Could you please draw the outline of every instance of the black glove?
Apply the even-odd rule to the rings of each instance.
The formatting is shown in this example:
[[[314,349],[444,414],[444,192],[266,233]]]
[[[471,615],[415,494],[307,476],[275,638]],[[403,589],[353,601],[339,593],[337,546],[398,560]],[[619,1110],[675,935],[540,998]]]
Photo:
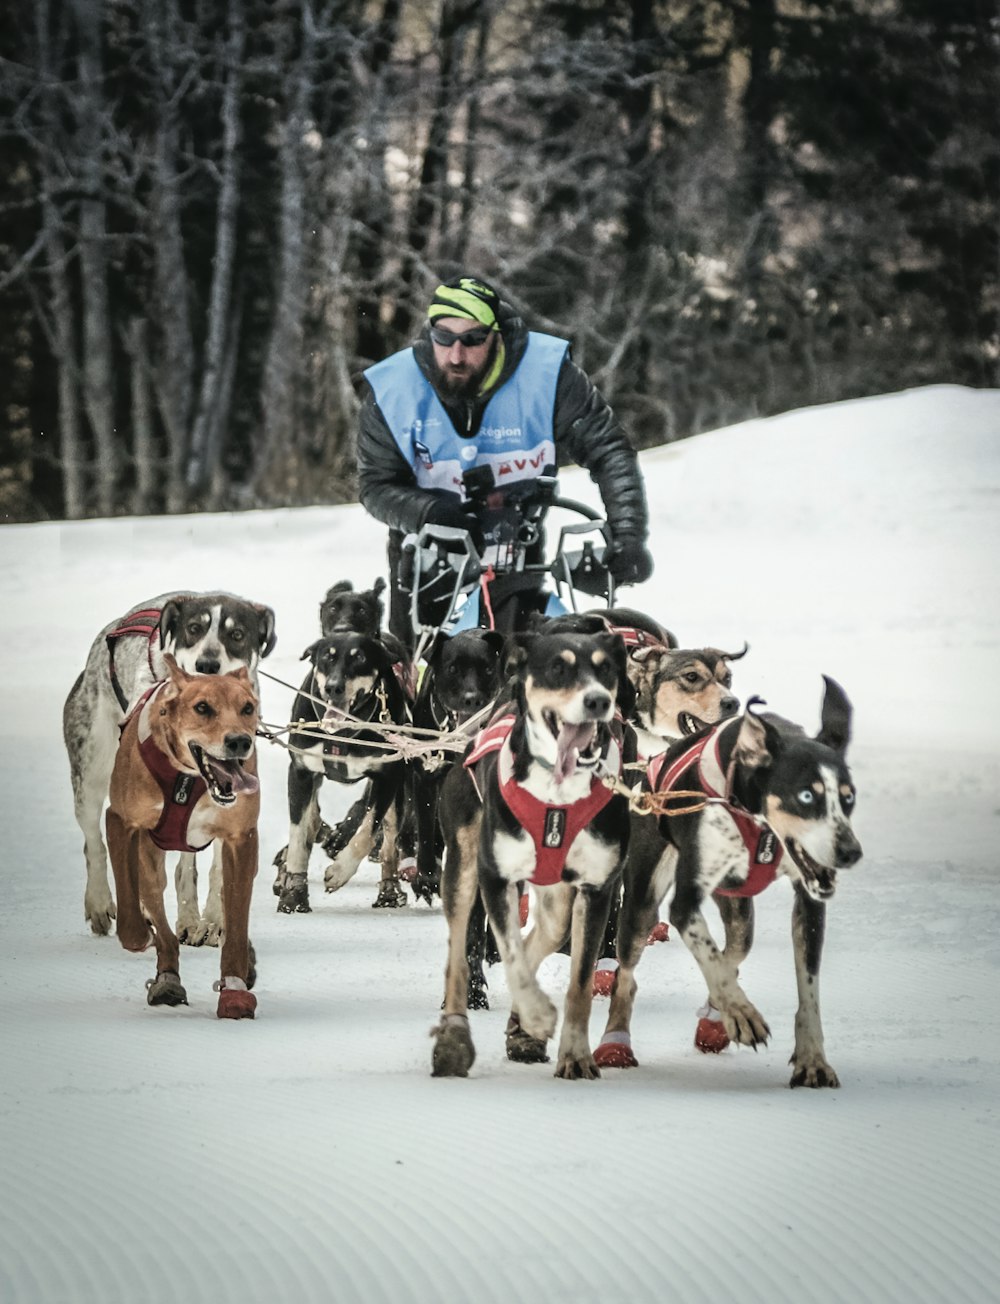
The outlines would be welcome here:
[[[484,537],[479,520],[466,504],[441,500],[432,505],[425,518],[424,524],[438,525],[463,530],[469,534],[476,552],[481,554],[484,546]]]
[[[605,556],[605,562],[617,585],[629,585],[645,582],[652,574],[654,565],[652,556],[643,542],[634,538],[626,538],[613,543]]]

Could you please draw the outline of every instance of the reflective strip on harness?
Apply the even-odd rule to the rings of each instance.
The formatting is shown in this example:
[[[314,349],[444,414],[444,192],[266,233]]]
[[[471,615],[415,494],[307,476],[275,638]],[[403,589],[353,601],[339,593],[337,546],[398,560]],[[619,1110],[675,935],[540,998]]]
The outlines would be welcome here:
[[[163,810],[156,826],[147,832],[155,845],[164,851],[197,852],[205,849],[211,842],[194,847],[188,843],[187,833],[192,811],[200,799],[207,791],[207,786],[202,776],[188,774],[178,771],[155,743],[150,734],[148,720],[149,708],[155,698],[168,681],[159,681],[148,689],[139,700],[127,719],[141,711],[138,726],[139,748],[140,756],[159,787],[163,797]]]
[[[474,766],[490,752],[500,751],[497,770],[498,787],[505,804],[534,843],[536,859],[535,870],[529,881],[536,886],[550,886],[560,881],[569,850],[578,835],[610,801],[613,792],[599,777],[593,776],[589,793],[576,802],[563,805],[548,804],[535,797],[513,779],[513,756],[508,740],[517,717],[511,714],[499,718],[482,731],[464,762],[475,781]],[[612,774],[621,772],[621,749],[616,739],[612,738],[606,766]]]
[[[669,763],[663,755],[653,757],[647,767],[647,778],[653,792],[665,792],[674,787],[681,775],[696,765],[698,782],[704,792],[727,811],[748,851],[748,872],[744,882],[733,888],[715,888],[715,894],[732,897],[748,897],[757,895],[774,882],[783,854],[783,846],[772,829],[733,801],[729,782],[722,767],[720,753],[720,737],[725,728],[740,724],[738,718],[728,721],[693,740],[689,746]]]

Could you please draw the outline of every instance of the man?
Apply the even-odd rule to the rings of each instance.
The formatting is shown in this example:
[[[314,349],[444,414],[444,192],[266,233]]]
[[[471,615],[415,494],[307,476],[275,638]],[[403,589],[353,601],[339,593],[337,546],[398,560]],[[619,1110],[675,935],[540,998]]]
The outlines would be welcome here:
[[[412,647],[407,598],[398,585],[402,538],[429,523],[467,529],[478,551],[500,555],[516,526],[518,500],[528,498],[539,475],[554,476],[560,459],[568,459],[589,470],[600,491],[613,538],[607,561],[616,584],[634,584],[648,580],[654,563],[646,546],[649,518],[637,455],[606,402],[570,356],[568,341],[528,330],[518,313],[485,281],[465,275],[437,287],[428,309],[427,320],[416,344],[365,370],[368,388],[362,402],[357,452],[360,498],[369,514],[389,525],[390,629]]]

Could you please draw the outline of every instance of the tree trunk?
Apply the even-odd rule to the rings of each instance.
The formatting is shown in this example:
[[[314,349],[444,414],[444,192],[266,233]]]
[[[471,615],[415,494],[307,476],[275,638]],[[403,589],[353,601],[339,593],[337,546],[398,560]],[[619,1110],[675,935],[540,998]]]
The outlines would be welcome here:
[[[79,212],[83,360],[82,369],[84,404],[94,441],[96,470],[95,498],[100,515],[111,516],[116,510],[120,457],[114,420],[112,334],[108,295],[106,207],[103,186],[103,126],[105,114],[99,22],[101,9],[87,0],[74,0],[73,10],[79,38],[77,108],[78,134],[78,161],[83,195]]]
[[[142,12],[152,58],[157,74],[157,117],[154,139],[153,183],[150,201],[150,220],[153,266],[154,319],[157,324],[158,340],[152,374],[159,410],[167,438],[165,505],[168,512],[182,512],[187,505],[186,466],[193,409],[195,353],[191,330],[190,293],[184,255],[180,170],[178,155],[177,101],[179,90],[174,77],[175,48],[178,37],[175,1],[148,0]]]
[[[233,271],[240,190],[240,174],[238,150],[240,139],[240,101],[245,30],[240,0],[229,0],[230,35],[226,48],[226,75],[222,109],[223,145],[220,166],[221,178],[215,228],[215,249],[200,389],[192,429],[187,474],[187,487],[194,496],[202,494],[212,482],[216,471],[222,442],[219,433],[227,426],[228,412],[221,407],[219,383],[227,346],[226,329],[231,319]]]
[[[125,348],[130,360],[131,412],[132,445],[135,467],[135,483],[132,498],[132,512],[136,515],[146,515],[155,510],[158,484],[160,478],[156,462],[156,454],[153,426],[148,344],[148,321],[144,318],[136,316],[129,321],[125,333]]]

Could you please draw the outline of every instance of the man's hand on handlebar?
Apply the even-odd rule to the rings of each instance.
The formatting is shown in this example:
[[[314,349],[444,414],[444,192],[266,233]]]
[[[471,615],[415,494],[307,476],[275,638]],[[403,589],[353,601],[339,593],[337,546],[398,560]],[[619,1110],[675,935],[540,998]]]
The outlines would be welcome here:
[[[464,504],[450,502],[443,500],[432,505],[425,519],[425,524],[438,525],[463,530],[467,532],[477,553],[482,554],[484,546],[484,538],[480,522],[474,513]]]

